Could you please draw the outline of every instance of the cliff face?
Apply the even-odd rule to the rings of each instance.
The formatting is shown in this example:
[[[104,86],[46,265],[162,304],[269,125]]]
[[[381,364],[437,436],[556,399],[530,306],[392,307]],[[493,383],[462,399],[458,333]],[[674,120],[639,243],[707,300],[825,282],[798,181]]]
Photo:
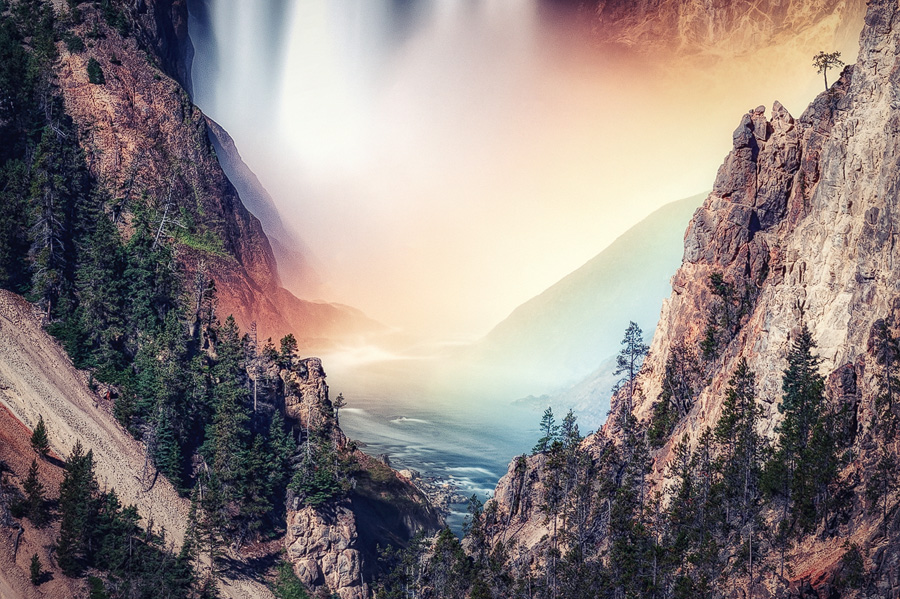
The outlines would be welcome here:
[[[687,0],[666,1],[656,0],[599,0],[588,4],[587,12],[600,42],[633,48],[640,52],[678,51],[690,54],[739,55],[773,44],[785,42],[791,38],[824,35],[841,36],[846,23],[865,10],[865,2],[860,0],[764,0],[760,2],[719,0],[713,1]]]
[[[257,218],[249,213],[221,168],[208,137],[209,125],[177,80],[188,81],[184,57],[191,52],[186,27],[187,14],[183,1],[139,2],[130,12],[134,34],[126,37],[106,25],[98,9],[82,6],[83,20],[73,31],[89,42],[83,52],[70,52],[60,43],[61,61],[57,77],[68,112],[76,122],[90,169],[123,211],[123,227],[127,228],[132,203],[149,202],[160,212],[162,234],[179,240],[179,260],[191,277],[201,270],[216,281],[220,315],[233,314],[243,330],[256,321],[260,338],[294,332],[307,346],[322,347],[330,339],[379,328],[359,312],[346,307],[300,300],[282,288],[273,250]],[[87,71],[88,60],[95,58],[104,72],[104,85],[90,83]]]
[[[710,276],[717,273],[742,299],[734,304],[733,323],[708,363],[693,403],[652,458],[650,478],[658,491],[664,489],[674,444],[685,437],[693,448],[704,429],[714,426],[721,412],[729,379],[742,358],[756,375],[756,400],[763,413],[759,432],[773,440],[783,416],[779,412],[786,355],[802,324],[808,325],[817,343],[829,400],[842,408],[853,457],[837,476],[854,499],[840,523],[830,522],[820,534],[806,537],[788,553],[793,591],[833,597],[831,584],[847,541],[858,544],[872,556],[864,564],[874,575],[879,592],[896,594],[896,545],[881,531],[893,525],[865,508],[865,495],[878,455],[897,452],[872,432],[878,381],[884,368],[875,356],[875,331],[884,322],[893,336],[900,316],[900,276],[896,226],[900,213],[897,198],[900,173],[900,114],[897,110],[900,36],[900,7],[893,1],[869,2],[858,60],[796,120],[776,101],[768,119],[763,106],[745,114],[733,135],[733,149],[718,172],[713,191],[693,217],[686,234],[683,264],[672,281],[672,295],[664,303],[650,351],[636,383],[633,413],[639,425],[648,425],[663,388],[667,361],[678,346],[697,348],[706,335],[710,314],[722,314],[722,299],[711,291]],[[540,454],[514,463],[497,488],[495,538],[514,539],[532,550],[532,559],[537,559],[542,536],[549,533],[548,519],[539,507],[546,471]],[[613,419],[582,443],[598,467],[607,448],[623,443],[623,433]],[[613,410],[620,409],[625,397],[614,398]]]
[[[221,166],[239,194],[242,202],[252,214],[258,218],[272,247],[273,252],[279,266],[279,273],[286,288],[303,297],[317,297],[321,281],[308,255],[308,250],[298,234],[283,223],[273,199],[256,176],[244,162],[231,136],[219,125],[207,117],[210,138]]]
[[[898,257],[893,222],[900,216],[896,202],[898,143],[894,108],[897,36],[890,28],[898,8],[889,2],[871,3],[862,37],[860,58],[827,93],[821,95],[796,122],[777,102],[768,121],[760,108],[746,115],[734,134],[734,148],[719,171],[713,192],[694,217],[686,234],[684,262],[673,280],[673,295],[664,303],[661,319],[639,386],[644,400],[636,405],[634,414],[643,419],[659,393],[665,358],[678,340],[696,344],[706,324],[696,317],[711,312],[713,299],[708,283],[710,273],[719,272],[737,288],[750,290],[753,304],[726,350],[709,392],[702,394],[695,417],[711,418],[718,407],[705,404],[740,357],[745,357],[758,378],[760,394],[767,403],[770,428],[779,420],[772,402],[779,397],[785,351],[801,320],[809,326],[817,341],[824,371],[831,372],[865,358],[873,322],[892,315],[900,283],[894,265]]]

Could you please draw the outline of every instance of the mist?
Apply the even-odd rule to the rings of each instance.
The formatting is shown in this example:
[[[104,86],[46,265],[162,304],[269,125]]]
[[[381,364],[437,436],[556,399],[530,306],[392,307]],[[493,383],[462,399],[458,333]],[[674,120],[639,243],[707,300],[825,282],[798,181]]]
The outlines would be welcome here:
[[[302,235],[323,284],[307,297],[351,304],[377,320],[425,340],[470,339],[481,336],[514,309],[596,255],[626,229],[662,205],[710,188],[718,167],[731,145],[731,133],[747,110],[779,100],[797,117],[823,85],[810,63],[816,50],[838,48],[852,59],[855,38],[833,40],[833,30],[814,31],[783,46],[744,56],[683,58],[616,53],[598,47],[576,13],[550,8],[536,0],[449,1],[333,0],[222,2],[191,2],[191,36],[195,46],[193,86],[196,103],[232,134],[244,158],[273,196],[285,221]]]

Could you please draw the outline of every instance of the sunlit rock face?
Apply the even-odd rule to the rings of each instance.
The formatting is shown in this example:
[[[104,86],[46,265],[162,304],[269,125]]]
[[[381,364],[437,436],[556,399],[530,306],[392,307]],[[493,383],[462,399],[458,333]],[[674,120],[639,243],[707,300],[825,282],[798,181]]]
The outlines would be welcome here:
[[[293,562],[295,571],[302,582],[309,587],[315,588],[326,587],[338,593],[341,599],[364,599],[370,596],[368,586],[362,581],[360,552],[354,547],[357,538],[356,519],[348,507],[339,505],[332,513],[324,514],[311,507],[305,507],[298,511],[289,512],[286,542],[288,559]]]
[[[603,42],[623,45],[644,52],[667,50],[690,54],[697,53],[727,56],[751,52],[770,44],[786,43],[792,38],[839,32],[865,10],[865,0],[764,0],[760,2],[719,0],[712,1],[694,0],[599,0],[591,3],[586,11],[598,38]]]
[[[871,421],[879,369],[872,352],[874,325],[883,318],[896,330],[900,314],[900,255],[895,224],[900,215],[896,192],[900,186],[900,117],[896,109],[900,68],[900,31],[896,26],[900,8],[894,0],[869,3],[857,61],[797,119],[777,103],[746,112],[732,136],[733,147],[719,171],[712,191],[687,228],[683,263],[673,280],[672,295],[665,301],[650,351],[636,385],[634,415],[646,425],[662,389],[666,361],[676,344],[697,347],[702,340],[715,299],[710,291],[710,275],[717,273],[747,296],[747,304],[733,335],[710,360],[704,388],[654,458],[651,476],[662,489],[674,443],[686,437],[690,445],[720,417],[728,381],[742,358],[756,375],[757,402],[763,411],[761,432],[774,439],[781,416],[778,411],[787,353],[802,323],[808,326],[816,340],[830,400],[849,407],[849,426],[858,454],[840,475],[854,485],[867,476],[884,446],[863,423]],[[846,541],[873,546],[881,544],[879,520],[866,513],[861,499],[847,536],[807,537],[792,550],[791,561],[798,585],[801,578],[818,589],[828,588]],[[508,522],[497,534],[534,546],[540,545],[542,516],[526,507],[538,499],[528,488],[539,489],[542,475],[540,455],[513,464],[497,489],[498,512]],[[584,445],[596,459],[609,444],[620,442],[621,432],[610,422],[600,432],[585,439]],[[895,547],[888,547],[872,570],[888,584]]]

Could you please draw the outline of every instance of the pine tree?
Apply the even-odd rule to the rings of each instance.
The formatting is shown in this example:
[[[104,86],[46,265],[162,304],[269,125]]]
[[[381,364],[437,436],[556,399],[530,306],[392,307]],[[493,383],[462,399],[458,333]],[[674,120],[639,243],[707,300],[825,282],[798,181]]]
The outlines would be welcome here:
[[[647,435],[652,447],[660,447],[666,440],[679,420],[688,414],[692,406],[699,377],[699,366],[695,353],[682,342],[677,342],[671,349],[666,363],[662,389],[653,407],[653,413]]]
[[[614,375],[624,375],[617,383],[616,390],[625,389],[627,400],[622,406],[623,414],[630,414],[632,407],[634,392],[634,382],[646,356],[649,348],[643,341],[643,332],[635,322],[631,321],[628,326],[621,342],[622,347],[616,359],[617,366]]]
[[[582,439],[577,422],[577,418],[574,414],[572,409],[569,409],[562,423],[560,431],[560,439],[565,450],[571,450],[575,448],[581,443]]]
[[[900,364],[900,341],[893,335],[892,328],[893,324],[892,319],[880,319],[873,324],[871,338],[875,361],[882,368],[877,379],[878,393],[876,397],[877,423],[885,434],[892,438],[896,431],[898,419],[896,402],[900,394],[900,374],[897,369]]]
[[[218,476],[226,501],[234,499],[240,494],[239,483],[245,471],[243,460],[250,441],[246,424],[250,421],[247,405],[249,390],[245,384],[246,372],[243,367],[244,352],[238,329],[233,317],[229,317],[224,325],[219,331],[219,340],[217,348],[218,361],[213,365],[211,375],[216,383],[212,389],[214,412],[210,429],[211,457],[212,466]]]
[[[105,77],[101,66],[97,60],[93,57],[89,59],[87,66],[87,72],[90,84],[101,85],[105,84]]]
[[[781,495],[783,503],[782,527],[789,528],[788,511],[804,530],[811,529],[824,507],[825,488],[837,473],[837,460],[836,449],[827,417],[824,393],[825,382],[818,370],[821,359],[812,353],[816,345],[807,326],[803,325],[788,354],[788,365],[783,374],[783,396],[778,408],[784,418],[778,430],[779,434],[775,453],[766,467],[767,486]]]
[[[548,406],[543,415],[540,425],[540,429],[543,435],[538,441],[532,450],[532,453],[543,453],[549,451],[554,441],[558,440],[559,427],[556,423],[552,408]]]
[[[439,533],[433,547],[433,552],[429,561],[428,574],[428,581],[433,588],[439,590],[444,599],[463,599],[470,584],[472,573],[471,564],[459,540],[449,529],[445,528]]]
[[[44,487],[38,477],[38,465],[36,460],[33,460],[29,469],[28,474],[23,484],[23,488],[25,492],[25,504],[27,511],[27,515],[34,525],[39,526],[44,525],[47,521],[46,499],[44,493]]]
[[[546,522],[550,524],[550,536],[545,565],[546,571],[546,584],[550,598],[557,597],[559,588],[558,565],[560,554],[559,546],[560,538],[559,531],[560,517],[563,513],[564,505],[567,498],[566,488],[567,484],[567,465],[566,452],[561,442],[557,441],[552,442],[544,468],[540,509],[546,515]]]
[[[332,402],[333,404],[335,422],[335,426],[339,426],[339,410],[346,406],[346,401],[342,393],[339,393],[336,399]]]
[[[647,508],[645,480],[650,462],[645,443],[638,441],[633,443],[633,453],[625,463],[621,483],[614,493],[611,504],[609,530],[610,547],[608,560],[610,580],[615,597],[652,597],[657,591],[653,578],[653,564],[655,544],[651,531],[649,517],[651,512]]]
[[[703,339],[699,345],[704,359],[709,360],[714,358],[720,346],[731,341],[739,329],[741,317],[746,309],[746,297],[741,297],[734,285],[726,281],[722,273],[716,271],[710,275],[708,283],[709,289],[715,299],[710,302],[710,310],[707,316],[707,325]]]
[[[110,371],[123,369],[122,343],[126,332],[125,316],[126,290],[122,275],[126,266],[126,257],[118,232],[106,214],[101,212],[96,218],[94,230],[88,239],[76,275],[76,286],[79,302],[78,315],[79,325],[86,335],[86,342],[92,350],[94,364],[102,370]]]
[[[281,339],[280,344],[279,362],[280,362],[283,368],[289,368],[294,357],[298,349],[298,344],[293,334],[289,333]]]
[[[56,546],[58,563],[64,574],[71,577],[76,577],[80,575],[87,563],[88,553],[88,539],[96,521],[98,488],[93,472],[93,458],[92,451],[84,452],[80,442],[76,443],[67,461],[63,480],[59,490],[60,531]]]
[[[289,561],[283,560],[278,563],[276,570],[276,579],[272,587],[272,591],[277,599],[310,599],[302,583],[293,570],[292,564]]]
[[[30,580],[33,585],[37,586],[41,584],[43,574],[42,567],[38,554],[36,552],[32,557],[30,563]]]
[[[759,529],[757,521],[760,508],[760,477],[762,464],[767,448],[764,440],[757,431],[757,426],[762,410],[756,405],[755,388],[755,377],[743,357],[730,380],[721,414],[715,429],[715,438],[721,448],[719,469],[722,473],[724,497],[726,507],[725,524],[738,534],[746,551],[743,555],[749,576],[748,586],[752,587],[759,543],[756,537]]]
[[[42,415],[41,415],[37,424],[35,427],[31,436],[31,446],[42,458],[46,458],[50,450],[49,441],[45,424]]]

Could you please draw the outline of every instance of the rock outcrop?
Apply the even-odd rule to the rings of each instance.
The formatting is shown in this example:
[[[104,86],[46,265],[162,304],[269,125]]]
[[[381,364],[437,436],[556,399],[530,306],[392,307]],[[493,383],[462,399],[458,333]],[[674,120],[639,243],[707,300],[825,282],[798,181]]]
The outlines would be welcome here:
[[[661,490],[674,443],[686,437],[692,446],[706,427],[714,425],[722,411],[727,383],[742,358],[756,375],[757,402],[763,413],[761,432],[773,440],[782,417],[778,410],[787,352],[802,323],[808,326],[817,342],[830,400],[843,407],[843,426],[855,455],[839,475],[857,499],[842,523],[830,522],[829,534],[810,535],[790,550],[791,592],[798,596],[831,596],[831,586],[847,541],[867,549],[870,561],[866,562],[886,597],[896,593],[899,585],[891,573],[899,549],[881,534],[882,520],[864,507],[865,481],[882,451],[894,451],[870,432],[880,367],[873,350],[876,329],[886,325],[895,336],[900,312],[900,277],[896,222],[900,222],[900,113],[897,99],[900,94],[900,7],[895,1],[869,1],[857,64],[844,70],[839,80],[796,120],[776,101],[768,119],[762,106],[745,114],[733,135],[733,148],[718,173],[712,193],[694,215],[686,234],[683,264],[672,280],[672,296],[665,301],[649,353],[636,384],[633,413],[639,423],[647,424],[661,392],[668,358],[676,346],[698,347],[707,331],[709,315],[722,306],[711,290],[710,276],[717,273],[741,298],[731,325],[707,363],[702,390],[654,457],[650,477]],[[516,540],[538,559],[543,536],[549,532],[547,516],[539,509],[543,455],[517,459],[496,489],[496,538]],[[622,432],[612,420],[582,443],[597,464],[606,449],[622,442]],[[614,410],[621,406],[624,394],[614,400]]]
[[[294,359],[291,367],[278,371],[277,376],[284,386],[285,415],[305,435],[314,430],[331,440],[337,452],[351,459],[355,465],[351,489],[342,497],[316,506],[302,505],[299,498],[289,498],[285,544],[287,558],[293,563],[295,572],[302,582],[313,589],[325,588],[345,599],[366,599],[372,595],[370,584],[379,573],[378,548],[391,544],[397,547],[405,546],[416,533],[435,534],[443,525],[443,520],[424,495],[414,484],[382,462],[359,451],[346,437],[338,425],[321,361],[317,358]]]
[[[361,573],[361,559],[359,550],[355,548],[358,538],[355,515],[347,505],[337,505],[328,514],[309,506],[289,514],[288,531],[286,538],[287,556],[293,563],[296,574],[304,584],[313,588],[324,586],[335,591],[344,599],[366,599],[369,595],[369,587],[363,581]]]

